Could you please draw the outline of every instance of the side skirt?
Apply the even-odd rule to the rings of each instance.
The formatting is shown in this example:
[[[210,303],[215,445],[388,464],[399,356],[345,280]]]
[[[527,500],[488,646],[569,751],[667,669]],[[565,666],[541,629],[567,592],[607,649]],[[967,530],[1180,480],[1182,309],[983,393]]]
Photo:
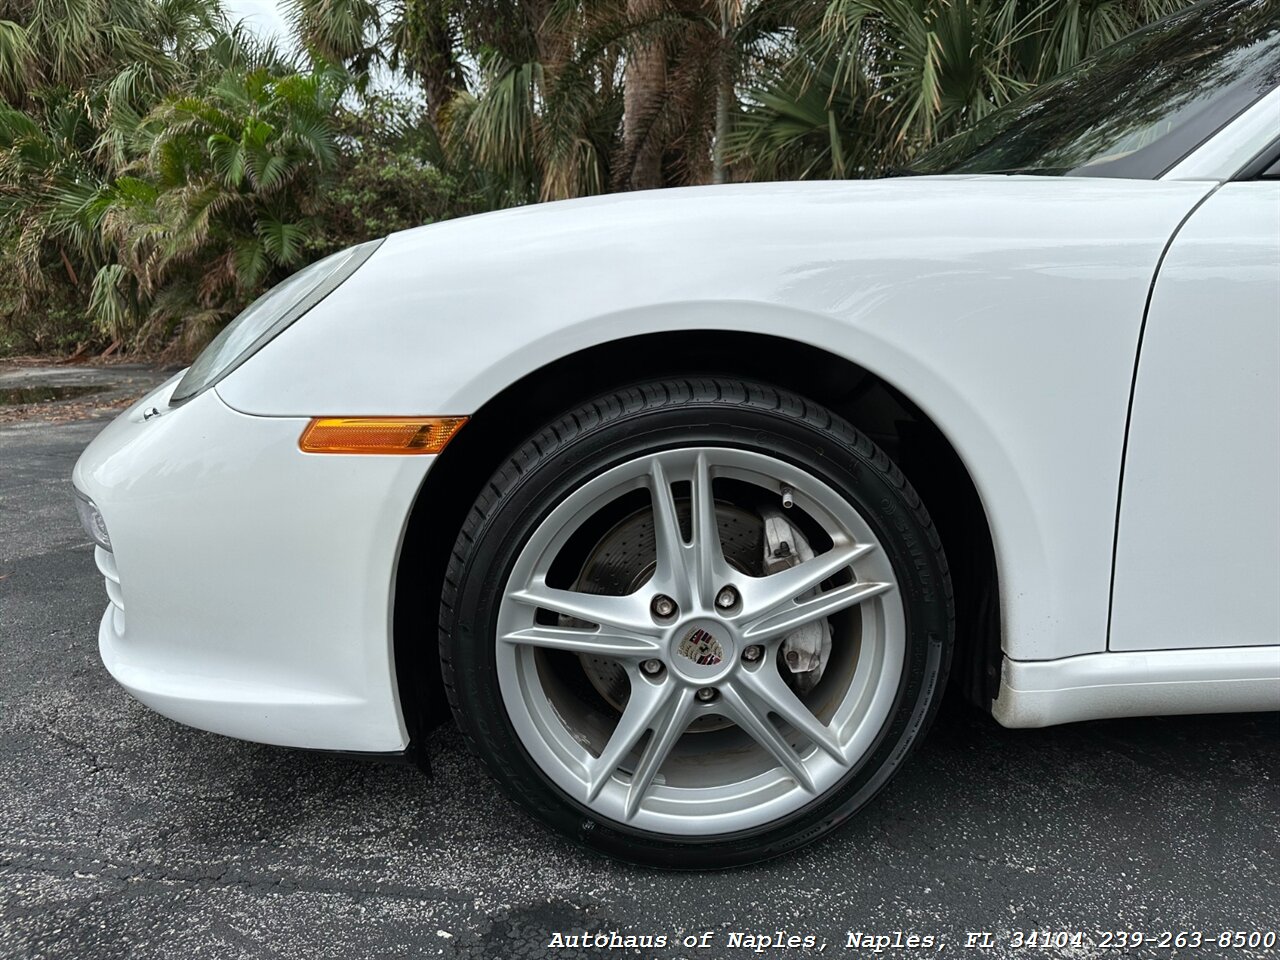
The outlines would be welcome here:
[[[1003,660],[999,693],[992,705],[992,714],[1002,726],[1014,728],[1034,728],[1085,720],[1158,715],[1266,711],[1280,710],[1280,645],[1100,653],[1046,661]]]

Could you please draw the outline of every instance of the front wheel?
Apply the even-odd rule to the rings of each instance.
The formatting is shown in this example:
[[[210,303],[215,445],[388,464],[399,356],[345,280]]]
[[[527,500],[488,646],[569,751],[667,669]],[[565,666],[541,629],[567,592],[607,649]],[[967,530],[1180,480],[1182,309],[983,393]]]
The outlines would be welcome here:
[[[953,621],[950,578],[937,534],[918,496],[886,455],[848,423],[800,397],[760,384],[711,379],[650,383],[599,398],[553,423],[517,450],[476,501],[455,546],[441,601],[441,655],[446,689],[461,730],[509,794],[550,826],[582,844],[626,859],[670,868],[724,867],[779,855],[825,835],[866,804],[896,771],[936,711],[950,657]]]

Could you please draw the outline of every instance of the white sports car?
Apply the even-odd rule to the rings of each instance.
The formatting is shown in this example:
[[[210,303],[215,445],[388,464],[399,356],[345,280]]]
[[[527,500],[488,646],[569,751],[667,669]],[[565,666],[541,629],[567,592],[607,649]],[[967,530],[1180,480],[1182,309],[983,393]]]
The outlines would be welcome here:
[[[1009,727],[1033,727],[1101,717],[1280,708],[1280,4],[1234,0],[1202,6],[1143,31],[923,158],[916,175],[874,181],[736,185],[611,196],[530,207],[429,226],[349,249],[300,271],[249,307],[184,371],[111,423],[81,456],[73,477],[110,600],[98,635],[104,665],[136,699],[181,722],[244,739],[323,750],[413,755],[433,719],[451,709],[470,744],[510,795],[555,829],[590,847],[653,865],[724,866],[778,854],[820,837],[859,810],[894,775],[928,727],[947,683]]]

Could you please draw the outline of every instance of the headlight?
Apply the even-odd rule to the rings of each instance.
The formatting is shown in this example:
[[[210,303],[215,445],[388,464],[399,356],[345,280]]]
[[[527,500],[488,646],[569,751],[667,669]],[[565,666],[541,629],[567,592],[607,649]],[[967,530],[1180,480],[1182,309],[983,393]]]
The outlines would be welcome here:
[[[171,396],[170,404],[175,405],[190,399],[216,383],[253,355],[258,350],[322,300],[357,270],[373,253],[382,241],[377,240],[355,246],[330,256],[299,271],[269,290],[245,309],[210,342],[187,371]]]

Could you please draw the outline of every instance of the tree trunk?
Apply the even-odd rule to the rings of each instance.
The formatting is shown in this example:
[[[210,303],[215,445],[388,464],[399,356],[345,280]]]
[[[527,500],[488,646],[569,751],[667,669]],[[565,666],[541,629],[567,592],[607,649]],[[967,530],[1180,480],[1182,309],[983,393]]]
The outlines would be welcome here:
[[[735,95],[732,80],[726,73],[720,79],[717,95],[713,155],[713,183],[722,184],[726,182],[725,143],[729,129],[731,104]]]
[[[465,86],[465,76],[457,57],[453,25],[449,21],[448,10],[436,0],[407,0],[404,6],[404,57],[406,64],[418,78],[424,94],[431,119],[437,131],[442,134],[441,112]]]
[[[632,190],[656,188],[663,186],[662,167],[663,144],[658,129],[658,122],[665,95],[667,66],[665,45],[659,38],[646,38],[632,53],[625,72],[623,142],[626,163],[624,187]],[[627,0],[628,13],[633,20],[641,21],[654,16],[660,9],[662,0]]]
[[[721,2],[719,6],[720,28],[720,44],[718,64],[719,76],[717,90],[713,153],[713,183],[720,184],[726,182],[727,174],[725,155],[725,142],[729,133],[731,112],[736,103],[736,92],[734,82],[736,71],[735,50],[732,38],[741,22],[743,4],[739,2],[733,3]]]

